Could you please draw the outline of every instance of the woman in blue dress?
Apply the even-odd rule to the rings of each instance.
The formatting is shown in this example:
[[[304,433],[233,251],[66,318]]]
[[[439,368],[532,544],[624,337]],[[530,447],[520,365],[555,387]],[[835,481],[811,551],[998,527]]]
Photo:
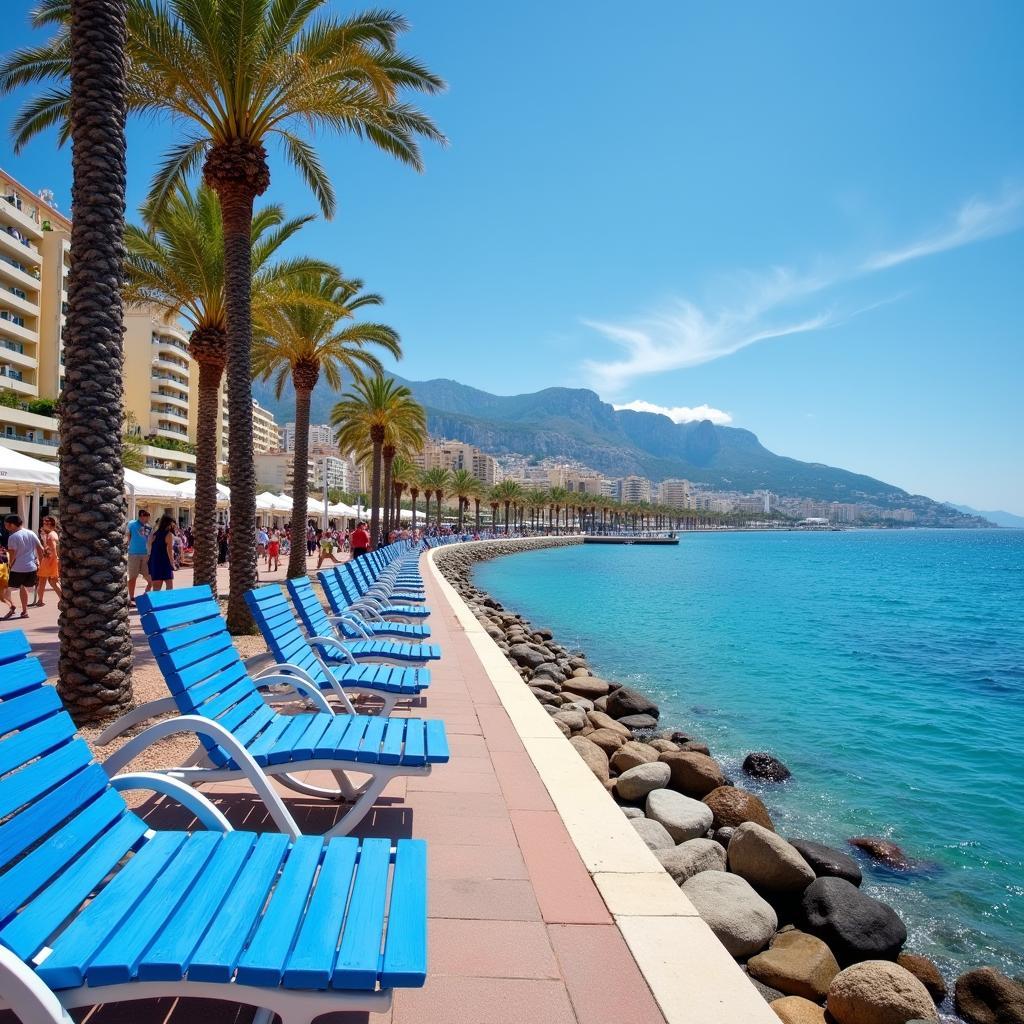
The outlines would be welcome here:
[[[174,568],[173,551],[174,538],[177,528],[173,518],[165,514],[160,520],[157,528],[150,540],[148,567],[151,580],[151,590],[167,589],[173,589]]]

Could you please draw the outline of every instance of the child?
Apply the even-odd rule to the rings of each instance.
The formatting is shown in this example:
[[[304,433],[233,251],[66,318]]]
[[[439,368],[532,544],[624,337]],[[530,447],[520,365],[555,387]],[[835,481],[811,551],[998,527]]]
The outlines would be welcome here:
[[[7,549],[0,546],[0,600],[9,604],[10,608],[9,612],[2,618],[9,619],[15,616],[16,612],[16,606],[10,595],[9,582],[9,565]]]
[[[279,567],[280,550],[281,546],[279,531],[275,528],[271,532],[268,538],[267,547],[267,572],[276,571]]]

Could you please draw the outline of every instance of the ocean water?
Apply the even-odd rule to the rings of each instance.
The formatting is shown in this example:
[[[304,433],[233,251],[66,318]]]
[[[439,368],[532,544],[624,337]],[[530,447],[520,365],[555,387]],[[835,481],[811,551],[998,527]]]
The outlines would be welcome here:
[[[663,726],[678,726],[704,738],[738,783],[744,754],[767,749],[786,761],[795,778],[784,785],[758,788],[783,835],[818,839],[844,849],[849,836],[868,833],[893,839],[921,866],[902,874],[865,864],[865,890],[895,906],[909,926],[907,949],[933,957],[948,975],[982,964],[996,964],[1012,976],[1024,973],[1024,531],[892,531],[683,534],[679,547],[583,546],[519,554],[477,566],[477,584],[536,624],[551,627],[561,643],[585,649],[597,674],[635,685],[660,703]]]

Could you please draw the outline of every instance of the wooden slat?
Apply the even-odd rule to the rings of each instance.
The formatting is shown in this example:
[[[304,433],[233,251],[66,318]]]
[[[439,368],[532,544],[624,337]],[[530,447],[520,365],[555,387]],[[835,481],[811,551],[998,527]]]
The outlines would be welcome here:
[[[92,759],[92,754],[85,742],[81,740],[67,741],[73,735],[74,727],[67,716],[55,716],[31,730],[17,735],[0,744],[0,753],[6,753],[6,747],[32,732],[44,729],[51,734],[59,730],[58,744],[45,743],[45,749],[53,752],[16,772],[8,775],[0,783],[0,819],[5,818],[18,808],[35,800],[40,795],[83,769]]]
[[[365,839],[362,843],[354,884],[332,981],[332,987],[372,991],[376,984],[380,968],[381,950],[390,860],[391,841],[386,839]]]
[[[68,715],[59,713],[60,702],[55,690],[51,686],[37,691],[41,696],[29,706],[21,708],[19,713],[36,720],[34,723],[9,736],[0,743],[0,774],[11,772],[33,759],[68,743],[74,734],[74,726]],[[16,700],[26,700],[24,696]],[[50,717],[40,717],[46,713]]]
[[[362,737],[356,759],[361,762],[380,763],[380,746],[387,723],[387,720],[379,716],[375,716],[369,720],[366,730]]]
[[[411,718],[406,720],[406,725],[402,763],[411,766],[420,766],[426,763],[426,738],[423,720],[416,718]]]
[[[48,716],[64,709],[54,687],[42,686],[29,692],[0,703],[0,737],[12,731],[22,729]]]
[[[379,760],[380,764],[389,764],[393,765],[401,763],[404,738],[406,726],[406,720],[399,718],[393,718],[388,721],[381,745]]]
[[[426,738],[427,761],[431,763],[443,763],[449,760],[449,749],[443,722],[439,720],[425,720]]]
[[[34,658],[21,658],[15,661],[6,663],[0,672],[0,698],[5,700],[33,689],[46,682],[46,673],[38,659]]]
[[[382,970],[380,981],[383,988],[403,986],[421,987],[426,979],[427,945],[427,891],[426,844],[421,840],[401,839],[397,842]]]

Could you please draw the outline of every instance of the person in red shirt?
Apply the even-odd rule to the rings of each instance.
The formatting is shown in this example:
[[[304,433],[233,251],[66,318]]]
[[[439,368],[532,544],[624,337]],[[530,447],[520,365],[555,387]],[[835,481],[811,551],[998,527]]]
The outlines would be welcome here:
[[[364,524],[360,522],[352,533],[349,538],[352,557],[354,559],[366,554],[369,548],[370,542],[369,535]]]

